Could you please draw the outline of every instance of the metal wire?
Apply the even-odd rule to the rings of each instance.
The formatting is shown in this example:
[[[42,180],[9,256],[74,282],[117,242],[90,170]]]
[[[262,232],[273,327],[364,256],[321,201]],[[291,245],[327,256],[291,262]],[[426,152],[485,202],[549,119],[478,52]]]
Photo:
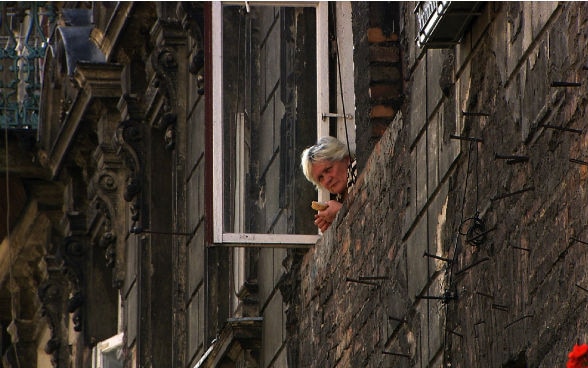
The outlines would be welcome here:
[[[334,8],[336,5],[332,3],[330,7],[332,18],[334,19],[335,23],[334,38],[336,50],[337,64],[337,72],[339,80],[339,86],[341,101],[344,123],[346,144],[347,146],[349,156],[350,158],[349,171],[353,176],[356,171],[351,170],[352,166],[353,157],[351,153],[350,147],[348,130],[347,123],[347,116],[345,107],[345,103],[343,93],[343,88],[339,47],[336,24],[336,20]],[[355,182],[356,177],[353,177],[351,181]],[[357,171],[357,163],[356,165],[356,169]]]
[[[5,88],[3,85],[2,92],[4,101],[3,108],[3,116],[5,120],[4,129],[5,159],[5,182],[6,186],[5,191],[6,197],[6,234],[9,256],[9,288],[11,308],[11,323],[14,329],[11,334],[11,342],[14,350],[14,354],[17,365],[18,368],[20,368],[20,361],[17,347],[18,343],[18,336],[16,320],[16,301],[13,290],[14,286],[14,274],[13,270],[14,266],[14,256],[11,238],[10,227],[10,213],[11,209],[10,202],[10,185],[9,160],[8,131],[9,125],[6,119],[8,100],[7,96],[4,96],[5,92]],[[5,10],[4,6],[1,10]],[[10,31],[9,34],[13,35]]]
[[[15,299],[13,290],[14,284],[14,276],[13,272],[14,262],[14,257],[10,229],[10,213],[11,209],[10,202],[10,176],[9,172],[8,129],[8,124],[4,124],[5,163],[5,185],[6,211],[5,215],[6,219],[6,236],[9,254],[9,288],[11,308],[11,323],[15,329],[13,333],[17,334]],[[20,364],[17,347],[18,339],[15,339],[11,334],[14,353],[17,365],[18,368],[20,368]],[[4,118],[6,116],[6,108],[7,104],[5,102],[3,109]]]

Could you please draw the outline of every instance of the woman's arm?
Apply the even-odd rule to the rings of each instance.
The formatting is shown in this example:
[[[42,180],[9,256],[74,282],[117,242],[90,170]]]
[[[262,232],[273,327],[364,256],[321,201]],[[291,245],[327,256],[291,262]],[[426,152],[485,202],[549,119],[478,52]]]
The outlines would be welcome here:
[[[339,210],[341,209],[342,205],[339,201],[331,200],[327,202],[328,206],[325,210],[319,211],[315,216],[315,220],[314,222],[321,231],[324,232],[326,231],[334,220]]]

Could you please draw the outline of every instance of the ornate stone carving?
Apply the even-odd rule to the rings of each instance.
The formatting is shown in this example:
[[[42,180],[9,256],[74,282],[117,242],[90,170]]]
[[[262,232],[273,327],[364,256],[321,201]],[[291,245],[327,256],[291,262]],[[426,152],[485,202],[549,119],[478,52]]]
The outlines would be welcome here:
[[[103,170],[95,173],[95,178],[91,183],[89,192],[93,198],[93,206],[95,210],[95,217],[92,222],[96,226],[102,227],[98,229],[89,229],[94,236],[93,241],[104,253],[105,264],[107,268],[113,269],[113,287],[119,289],[123,284],[122,272],[118,272],[114,269],[116,265],[117,257],[117,236],[116,232],[122,230],[121,228],[117,229],[112,225],[122,220],[119,216],[124,216],[124,211],[120,209],[120,198],[122,194],[122,182],[121,175],[112,170]]]
[[[189,72],[195,75],[198,75],[204,65],[204,45],[203,40],[204,18],[204,11],[202,6],[200,3],[190,2],[181,2],[178,12],[182,23],[182,27],[195,41],[196,53],[195,51],[190,62]]]
[[[141,144],[143,137],[143,125],[134,120],[125,120],[118,125],[114,139],[116,149],[125,166],[129,171],[128,175],[125,181],[126,185],[123,192],[123,197],[125,201],[130,202],[130,207],[132,216],[131,218],[134,223],[140,222],[141,218],[140,192],[142,187],[141,176],[143,164],[141,158]]]
[[[41,303],[41,315],[46,319],[51,331],[51,336],[44,349],[45,353],[51,356],[51,362],[54,367],[58,366],[60,351],[62,344],[62,336],[60,328],[60,324],[62,317],[63,292],[64,288],[60,279],[55,272],[50,272],[50,277],[38,286],[38,296]],[[55,268],[48,265],[54,261],[53,256],[47,256],[46,261],[49,268]]]
[[[83,286],[84,284],[84,256],[86,252],[86,247],[80,239],[72,236],[68,236],[64,240],[62,245],[60,254],[63,262],[64,273],[71,285],[72,295],[68,300],[67,305],[67,310],[72,316],[75,331],[82,331],[82,306],[84,302]]]
[[[177,114],[175,104],[177,97],[176,87],[177,85],[177,75],[178,65],[174,49],[167,47],[163,47],[156,50],[152,55],[152,64],[155,70],[155,74],[154,85],[164,97],[164,102],[162,110],[162,116],[159,123],[161,128],[165,130],[164,137],[164,142],[167,150],[172,150],[175,148],[176,132],[175,128],[177,120]]]

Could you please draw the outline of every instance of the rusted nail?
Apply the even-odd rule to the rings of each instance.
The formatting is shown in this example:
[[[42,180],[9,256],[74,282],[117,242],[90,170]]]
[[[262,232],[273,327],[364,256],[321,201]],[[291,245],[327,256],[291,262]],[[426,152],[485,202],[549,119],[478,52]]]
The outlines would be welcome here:
[[[548,128],[563,131],[575,133],[580,134],[584,133],[583,132],[583,130],[565,127],[557,126],[546,124],[542,125],[539,126],[541,127]]]
[[[588,162],[577,159],[571,158],[569,160],[570,162],[579,164],[583,165],[588,166]]]
[[[480,292],[477,291],[476,294],[492,299],[494,299],[494,296],[492,295]]]
[[[485,257],[481,259],[468,266],[463,269],[456,272],[456,275],[459,275],[476,266],[490,259],[489,257]]]
[[[525,315],[505,325],[504,329],[506,329],[511,326],[527,318],[531,318],[535,316],[531,314],[528,315]]]
[[[463,338],[463,335],[454,331],[455,330],[450,330],[446,328],[445,330],[450,333],[460,337],[461,338]]]
[[[491,306],[492,309],[500,310],[501,311],[508,312],[509,310],[508,306],[501,305],[499,304],[493,303]]]
[[[526,162],[530,159],[529,158],[528,156],[508,155],[502,155],[495,153],[495,160],[506,160],[507,165],[508,164],[512,164]]]
[[[570,240],[581,243],[587,245],[588,245],[588,242],[578,239],[574,237],[570,237]]]
[[[461,112],[463,116],[479,116],[486,117],[490,116],[490,114],[482,112],[467,112],[462,110]]]
[[[388,316],[389,321],[390,320],[392,320],[402,323],[407,323],[407,320],[405,319],[394,317],[392,316]]]
[[[520,190],[513,192],[500,195],[495,197],[491,199],[493,201],[503,199],[523,193],[529,191],[533,191],[534,189],[534,187],[527,187],[529,188],[524,188]]]
[[[515,246],[511,246],[511,248],[521,250],[528,252],[531,252],[531,249],[521,247]]]
[[[448,263],[452,263],[453,261],[452,259],[446,258],[431,254],[425,251],[423,255],[424,256],[436,259],[441,260]]]
[[[580,87],[582,83],[576,82],[559,81],[555,81],[551,83],[552,88],[553,87]]]
[[[382,351],[382,354],[403,357],[410,359],[410,355],[406,354],[392,352],[386,351]]]
[[[457,293],[448,290],[446,291],[445,291],[443,295],[439,296],[421,295],[423,296],[417,295],[414,297],[417,299],[438,300],[440,300],[445,304],[452,300],[457,300],[458,298]]]
[[[354,279],[352,278],[346,277],[346,282],[350,282],[362,284],[376,286],[380,286],[378,283],[374,282],[366,281],[358,279]]]
[[[467,141],[476,142],[483,142],[483,139],[472,137],[466,137],[454,135],[453,134],[449,136],[451,139],[455,139]]]
[[[370,280],[386,280],[389,278],[386,276],[361,276],[360,275],[359,280],[363,281]]]

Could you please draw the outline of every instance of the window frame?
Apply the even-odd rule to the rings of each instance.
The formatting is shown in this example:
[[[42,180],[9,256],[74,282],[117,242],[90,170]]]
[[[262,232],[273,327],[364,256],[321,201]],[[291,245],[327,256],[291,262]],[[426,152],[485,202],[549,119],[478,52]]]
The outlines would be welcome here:
[[[118,348],[123,347],[123,339],[124,333],[121,332],[105,340],[99,342],[92,350],[92,368],[104,368],[103,354],[111,351]]]
[[[212,170],[212,245],[243,247],[308,248],[316,243],[320,237],[320,233],[317,228],[317,234],[279,234],[245,233],[230,232],[223,228],[224,205],[223,201],[224,179],[224,170]],[[211,53],[212,75],[211,110],[212,142],[212,167],[222,167],[224,150],[223,105],[223,91],[222,87],[223,77],[223,42],[222,15],[223,5],[234,5],[243,3],[214,1],[211,6],[211,44],[213,45]],[[317,115],[316,120],[317,138],[329,135],[329,121],[327,117],[329,110],[329,61],[327,56],[329,52],[328,28],[329,22],[328,8],[329,4],[326,0],[316,2],[256,2],[255,5],[266,5],[300,7],[314,7],[316,11],[316,61]],[[317,200],[322,201],[329,201],[329,193],[325,190],[319,190]],[[344,119],[340,118],[338,122],[338,132],[345,131],[341,129]],[[346,105],[350,99],[346,96]],[[355,133],[350,141],[355,140]],[[353,91],[353,83],[349,88]],[[353,92],[349,95],[354,98]],[[340,106],[340,100],[336,103]]]

